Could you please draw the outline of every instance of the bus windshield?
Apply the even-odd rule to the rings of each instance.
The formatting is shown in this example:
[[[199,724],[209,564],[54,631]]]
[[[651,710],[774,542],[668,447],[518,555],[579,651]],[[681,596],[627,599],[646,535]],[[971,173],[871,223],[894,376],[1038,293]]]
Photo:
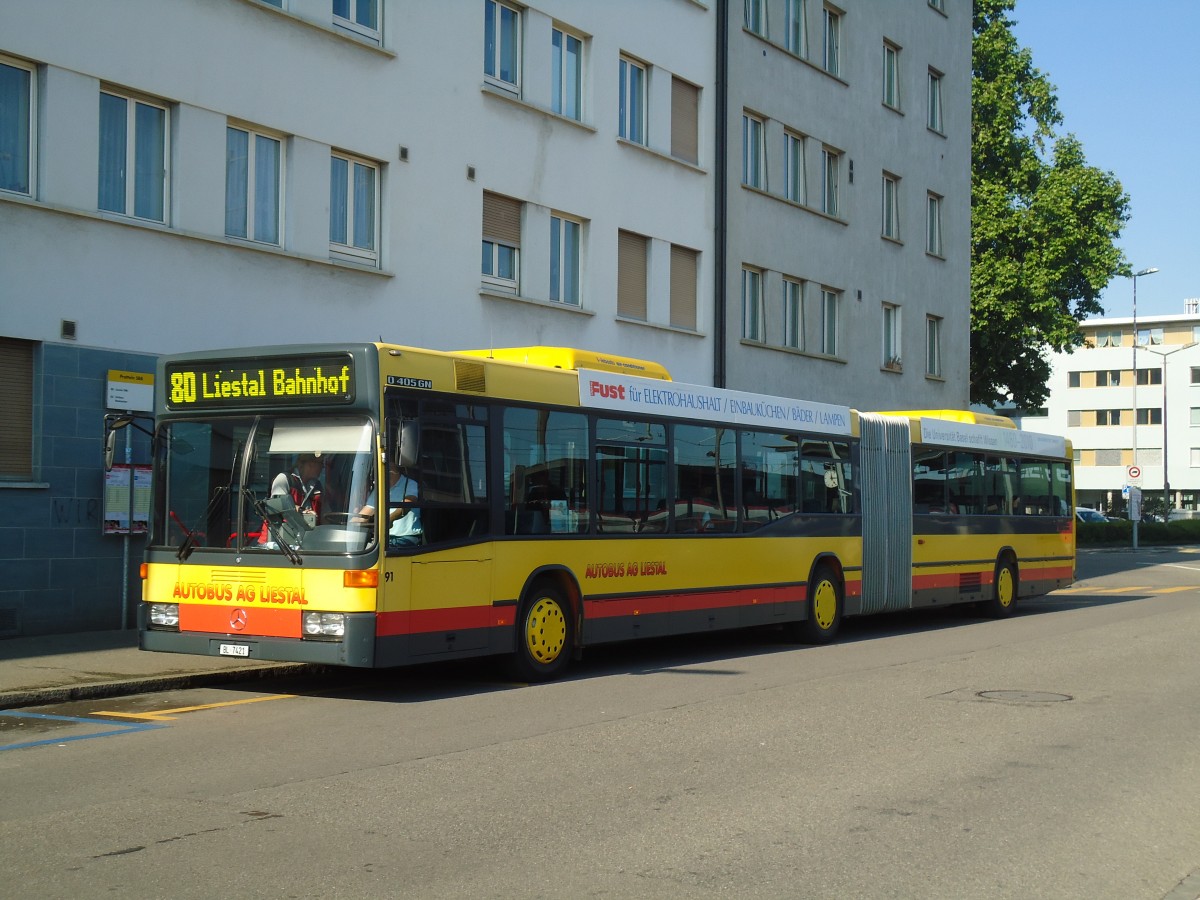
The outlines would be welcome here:
[[[375,541],[374,523],[359,514],[369,499],[375,468],[375,430],[367,418],[308,418],[261,416],[202,421],[176,421],[163,425],[159,443],[162,459],[156,473],[154,523],[151,545],[177,548],[181,554],[195,548],[280,552],[294,560],[296,553],[351,553],[368,549]]]

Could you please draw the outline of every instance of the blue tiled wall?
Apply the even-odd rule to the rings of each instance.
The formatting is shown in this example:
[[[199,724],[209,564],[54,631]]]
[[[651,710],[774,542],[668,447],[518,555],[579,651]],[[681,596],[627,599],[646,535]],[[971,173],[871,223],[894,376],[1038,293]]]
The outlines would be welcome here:
[[[153,373],[156,357],[62,344],[43,344],[35,358],[34,407],[34,485],[17,487],[0,485],[0,572],[0,630],[0,636],[47,634],[132,627],[140,591],[138,572],[144,546],[143,535],[128,539],[127,593],[123,596],[122,576],[126,537],[101,534],[104,489],[103,426],[109,369]],[[133,463],[150,462],[149,438],[128,428],[133,439]],[[116,462],[124,462],[124,434],[118,436]]]

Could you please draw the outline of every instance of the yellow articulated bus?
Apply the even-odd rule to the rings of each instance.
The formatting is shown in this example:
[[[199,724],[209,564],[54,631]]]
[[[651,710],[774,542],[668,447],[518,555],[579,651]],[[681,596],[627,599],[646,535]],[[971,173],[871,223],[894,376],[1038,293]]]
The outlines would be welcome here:
[[[166,356],[159,363],[152,522],[139,615],[141,647],[149,650],[372,667],[486,655],[505,655],[521,679],[554,678],[587,645],[653,636],[776,624],[795,639],[818,643],[833,639],[843,616],[946,603],[977,602],[1004,616],[1018,600],[1070,583],[1075,565],[1070,451],[1065,442],[951,412],[860,414],[846,407],[677,383],[658,364],[586,351],[541,347],[449,353],[382,344],[259,348]]]

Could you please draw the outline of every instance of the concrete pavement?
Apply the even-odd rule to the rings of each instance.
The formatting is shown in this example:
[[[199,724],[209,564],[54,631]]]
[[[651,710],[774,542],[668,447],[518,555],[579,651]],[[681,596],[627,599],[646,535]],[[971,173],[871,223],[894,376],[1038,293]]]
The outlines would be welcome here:
[[[0,710],[76,700],[101,698],[211,684],[245,681],[276,675],[302,672],[313,668],[305,664],[245,661],[139,650],[136,629],[0,639]]]

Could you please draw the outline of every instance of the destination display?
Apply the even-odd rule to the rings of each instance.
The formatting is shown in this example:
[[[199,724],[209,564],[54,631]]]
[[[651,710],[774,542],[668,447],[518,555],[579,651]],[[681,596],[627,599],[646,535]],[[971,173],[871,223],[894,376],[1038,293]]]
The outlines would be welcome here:
[[[319,357],[254,359],[237,361],[223,360],[168,363],[165,368],[166,407],[171,410],[341,404],[353,403],[355,396],[353,359],[348,353]]]

